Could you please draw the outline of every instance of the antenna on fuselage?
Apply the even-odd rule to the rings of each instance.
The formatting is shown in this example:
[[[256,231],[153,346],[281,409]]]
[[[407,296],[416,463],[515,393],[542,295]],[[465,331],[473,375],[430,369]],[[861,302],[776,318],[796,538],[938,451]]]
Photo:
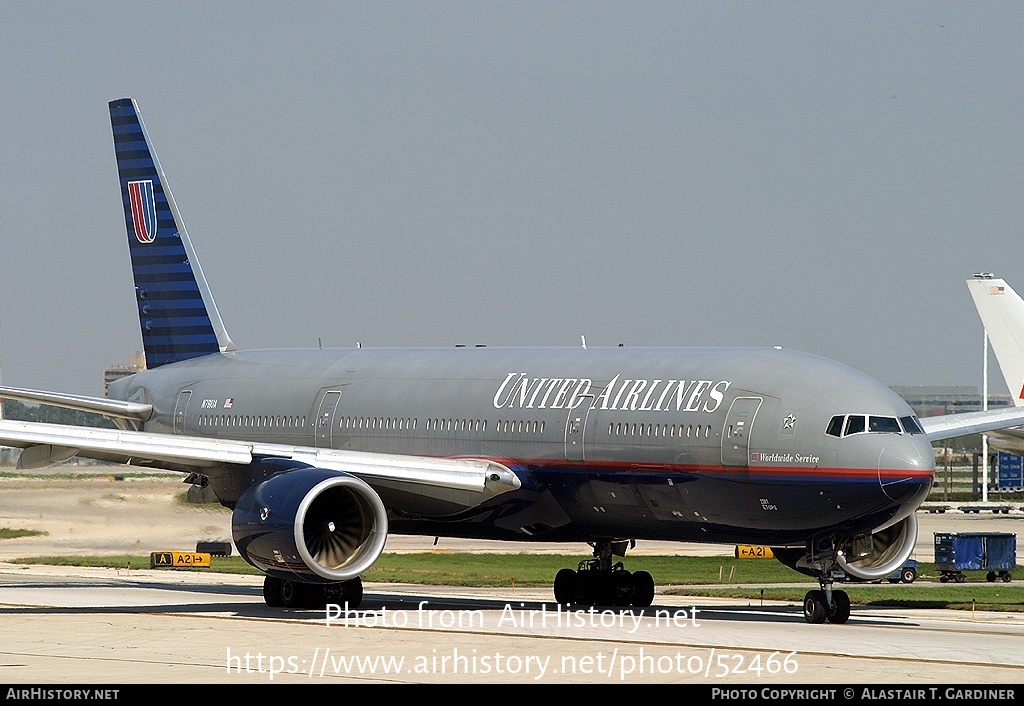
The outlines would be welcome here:
[[[585,337],[585,335],[581,335],[581,340],[582,348],[585,349],[587,348]]]

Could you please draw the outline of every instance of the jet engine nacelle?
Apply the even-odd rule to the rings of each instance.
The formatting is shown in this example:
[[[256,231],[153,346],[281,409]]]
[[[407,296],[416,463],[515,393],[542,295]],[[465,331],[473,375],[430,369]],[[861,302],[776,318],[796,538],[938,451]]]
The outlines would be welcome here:
[[[772,547],[773,555],[785,565],[807,575],[820,576],[831,568],[825,561],[834,559],[834,564],[851,576],[867,581],[883,579],[901,568],[913,553],[918,534],[918,522],[915,514],[911,513],[905,518],[887,527],[852,537],[834,537],[827,550],[823,547],[805,548]]]
[[[916,515],[912,513],[902,520],[886,528],[854,537],[846,539],[839,544],[836,559],[841,568],[847,573],[857,578],[869,581],[883,579],[902,568],[913,552],[918,534],[918,524]]]
[[[341,582],[357,577],[371,567],[383,550],[388,528],[386,509],[375,491],[363,481],[347,473],[311,467],[301,467],[281,472],[251,486],[242,494],[234,508],[232,519],[233,539],[241,555],[252,565],[271,576],[306,582]]]

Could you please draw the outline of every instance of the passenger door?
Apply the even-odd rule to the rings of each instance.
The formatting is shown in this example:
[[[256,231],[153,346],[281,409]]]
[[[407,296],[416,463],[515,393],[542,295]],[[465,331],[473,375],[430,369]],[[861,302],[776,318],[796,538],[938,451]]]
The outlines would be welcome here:
[[[755,417],[762,402],[762,397],[738,397],[732,403],[728,412],[723,429],[721,454],[723,466],[748,466],[749,460],[749,445]]]

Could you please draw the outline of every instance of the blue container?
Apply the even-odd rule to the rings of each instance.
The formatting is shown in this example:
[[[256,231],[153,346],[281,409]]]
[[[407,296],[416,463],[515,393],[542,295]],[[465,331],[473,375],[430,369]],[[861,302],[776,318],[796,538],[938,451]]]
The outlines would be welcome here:
[[[935,567],[943,576],[943,580],[952,575],[962,581],[962,571],[978,570],[992,572],[1003,572],[999,575],[1005,580],[1010,580],[1008,572],[1016,568],[1016,535],[1012,533],[934,533]],[[994,580],[994,574],[990,574],[989,580]]]

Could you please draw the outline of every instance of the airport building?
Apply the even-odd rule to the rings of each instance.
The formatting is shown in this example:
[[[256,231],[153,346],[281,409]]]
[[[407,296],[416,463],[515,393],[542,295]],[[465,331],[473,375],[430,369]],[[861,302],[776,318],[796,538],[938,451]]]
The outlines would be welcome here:
[[[122,363],[104,370],[103,376],[104,382],[104,396],[109,397],[108,390],[109,384],[114,381],[131,375],[146,369],[144,353],[134,352],[130,359],[130,363],[126,365]]]

